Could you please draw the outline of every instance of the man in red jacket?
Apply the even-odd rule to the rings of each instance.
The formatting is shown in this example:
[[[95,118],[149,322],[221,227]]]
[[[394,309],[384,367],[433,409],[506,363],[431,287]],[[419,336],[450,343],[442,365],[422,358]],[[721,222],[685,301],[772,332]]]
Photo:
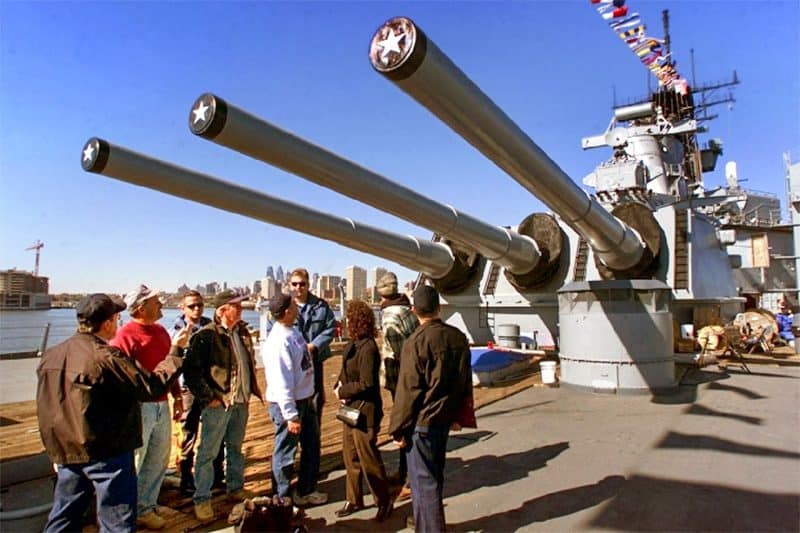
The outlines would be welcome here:
[[[171,445],[171,418],[166,393],[158,397],[141,403],[143,445],[135,450],[135,458],[138,481],[138,513],[137,526],[154,530],[163,528],[166,522],[164,518],[158,514],[157,501],[166,472]],[[158,292],[140,284],[136,289],[128,293],[125,298],[132,320],[119,329],[110,344],[118,348],[150,372],[166,357],[170,347],[170,337],[166,330],[158,321],[162,316],[162,305]],[[175,403],[176,417],[182,414],[181,392],[179,384],[175,382],[171,390]]]

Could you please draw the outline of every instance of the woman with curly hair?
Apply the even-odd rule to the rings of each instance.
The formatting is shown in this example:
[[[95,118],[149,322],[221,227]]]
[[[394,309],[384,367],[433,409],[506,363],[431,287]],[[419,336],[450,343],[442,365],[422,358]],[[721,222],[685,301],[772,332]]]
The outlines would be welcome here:
[[[390,516],[393,508],[390,487],[377,443],[377,438],[383,413],[379,379],[380,355],[375,339],[376,334],[374,313],[371,307],[361,300],[349,301],[346,313],[346,325],[351,340],[344,349],[342,369],[334,390],[341,403],[359,410],[361,414],[357,425],[353,427],[343,423],[343,457],[346,469],[346,503],[335,515],[344,517],[364,508],[362,482],[365,477],[378,509],[374,519],[381,523]]]

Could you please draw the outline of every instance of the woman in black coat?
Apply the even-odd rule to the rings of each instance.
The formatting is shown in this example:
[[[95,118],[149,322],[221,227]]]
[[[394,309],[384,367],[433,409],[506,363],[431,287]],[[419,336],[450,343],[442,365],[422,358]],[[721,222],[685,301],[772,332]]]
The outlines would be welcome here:
[[[361,414],[357,426],[353,427],[343,423],[343,457],[346,469],[346,503],[336,514],[340,517],[345,517],[364,508],[362,482],[365,477],[378,509],[375,519],[381,523],[389,517],[393,508],[390,487],[377,443],[377,438],[383,413],[379,379],[380,355],[375,339],[375,319],[373,311],[365,302],[356,300],[349,303],[346,313],[346,323],[351,342],[344,348],[343,367],[334,390],[341,403],[359,410]]]

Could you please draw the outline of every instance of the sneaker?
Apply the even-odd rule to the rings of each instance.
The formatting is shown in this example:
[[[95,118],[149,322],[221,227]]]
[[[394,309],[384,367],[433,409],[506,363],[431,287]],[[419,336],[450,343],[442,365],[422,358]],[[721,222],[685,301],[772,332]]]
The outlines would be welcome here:
[[[292,500],[294,504],[302,506],[307,505],[322,505],[328,502],[328,495],[325,493],[314,491],[306,495],[302,496],[295,491],[293,494]]]
[[[150,530],[159,530],[164,528],[166,524],[166,520],[160,516],[154,511],[150,511],[137,517],[136,523],[137,527]]]
[[[196,519],[202,523],[205,523],[213,521],[215,517],[214,509],[210,501],[206,501],[194,505],[194,511]]]

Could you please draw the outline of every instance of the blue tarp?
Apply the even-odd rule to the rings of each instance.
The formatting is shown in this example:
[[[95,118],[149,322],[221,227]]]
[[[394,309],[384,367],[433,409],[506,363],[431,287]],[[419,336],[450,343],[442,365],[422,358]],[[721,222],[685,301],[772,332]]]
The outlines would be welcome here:
[[[484,348],[471,348],[471,360],[473,372],[493,372],[518,362],[530,359],[530,354],[525,354],[509,350],[503,350]]]

